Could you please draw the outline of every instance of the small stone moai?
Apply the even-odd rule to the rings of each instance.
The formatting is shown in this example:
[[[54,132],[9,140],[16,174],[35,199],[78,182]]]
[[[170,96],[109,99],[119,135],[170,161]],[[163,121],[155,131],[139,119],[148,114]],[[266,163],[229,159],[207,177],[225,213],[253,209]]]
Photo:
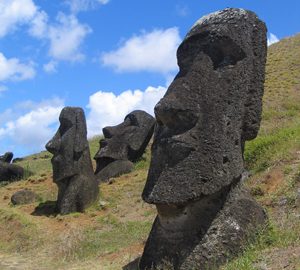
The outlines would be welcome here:
[[[94,175],[87,138],[87,132],[85,116],[83,110],[78,107],[65,107],[61,112],[59,119],[60,123],[60,127],[52,139],[46,144],[46,149],[54,155],[51,160],[53,168],[53,179],[58,187],[58,195],[56,207],[59,214],[67,214],[73,212],[81,212],[98,198],[99,190],[98,184]]]
[[[253,12],[240,9],[229,8],[205,16],[195,23],[179,47],[177,53],[179,72],[163,97],[155,107],[156,125],[152,150],[152,157],[147,180],[142,196],[145,202],[156,205],[158,213],[147,241],[139,265],[140,269],[157,269],[196,270],[214,269],[239,252],[250,234],[265,224],[266,214],[243,187],[243,178],[244,167],[243,152],[245,141],[254,139],[257,135],[261,119],[263,88],[267,45],[266,40],[266,26]]]
[[[24,170],[21,166],[14,164],[9,163],[1,161],[0,162],[0,182],[10,182],[17,181],[23,178],[24,176]]]
[[[0,162],[2,162],[11,163],[11,162],[13,158],[13,153],[11,152],[6,152],[5,154],[0,156]]]
[[[98,181],[105,181],[112,177],[118,176],[122,174],[130,172],[133,168],[133,162],[134,162],[141,158],[152,136],[154,128],[155,120],[150,114],[140,110],[136,110],[127,115],[122,123],[116,126],[111,126],[103,128],[104,139],[100,140],[100,148],[94,158],[97,163],[97,167],[95,173]]]

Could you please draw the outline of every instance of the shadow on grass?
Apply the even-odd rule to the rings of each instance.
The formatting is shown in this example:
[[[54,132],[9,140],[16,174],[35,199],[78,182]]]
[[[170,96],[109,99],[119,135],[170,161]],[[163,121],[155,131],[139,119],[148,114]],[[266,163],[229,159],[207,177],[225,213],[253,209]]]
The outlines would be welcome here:
[[[58,214],[56,210],[56,201],[45,201],[47,202],[40,203],[31,214],[31,215],[38,216],[48,216],[46,217],[52,216],[56,216]]]
[[[122,267],[124,268],[121,269],[126,270],[134,270],[138,269],[139,265],[139,262],[141,257],[139,257],[135,259],[128,264]]]

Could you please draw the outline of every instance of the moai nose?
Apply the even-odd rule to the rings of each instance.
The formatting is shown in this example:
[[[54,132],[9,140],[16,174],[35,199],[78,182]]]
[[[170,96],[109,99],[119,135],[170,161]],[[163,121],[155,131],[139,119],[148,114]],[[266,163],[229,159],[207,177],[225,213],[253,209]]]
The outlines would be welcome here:
[[[104,127],[102,130],[103,134],[105,138],[109,138],[113,137],[114,133],[114,131],[113,133],[114,129],[115,128],[111,127],[107,126],[109,127]]]
[[[45,145],[47,146],[45,146],[48,151],[53,154],[55,154],[59,151],[60,147],[60,140],[56,135]]]

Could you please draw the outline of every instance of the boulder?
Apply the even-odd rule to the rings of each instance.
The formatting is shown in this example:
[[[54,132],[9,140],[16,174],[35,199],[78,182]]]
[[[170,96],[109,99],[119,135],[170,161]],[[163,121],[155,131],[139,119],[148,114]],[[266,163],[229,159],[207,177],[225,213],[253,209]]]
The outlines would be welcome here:
[[[93,172],[92,162],[91,162],[89,146],[87,139],[87,133],[85,116],[83,110],[78,107],[65,107],[61,112],[59,119],[60,123],[60,126],[57,132],[51,140],[46,145],[46,149],[54,155],[51,160],[53,169],[53,179],[58,187],[58,197],[56,206],[57,210],[60,214],[66,214],[79,211],[80,212],[84,211],[84,209],[97,200],[99,193],[99,187]]]
[[[11,198],[11,201],[13,205],[17,205],[26,204],[32,203],[36,201],[38,197],[33,191],[25,189],[18,191],[13,194]]]
[[[203,270],[217,267],[240,251],[251,233],[264,224],[266,216],[261,206],[256,203],[243,186],[244,159],[243,154],[245,141],[253,139],[257,136],[261,119],[263,88],[267,46],[265,25],[253,12],[240,9],[229,8],[205,16],[196,22],[184,39],[177,52],[179,72],[163,97],[154,108],[157,123],[154,133],[151,162],[146,183],[142,196],[144,201],[156,205],[158,213],[152,228],[139,264],[140,269],[170,269],[183,270],[194,269]]]

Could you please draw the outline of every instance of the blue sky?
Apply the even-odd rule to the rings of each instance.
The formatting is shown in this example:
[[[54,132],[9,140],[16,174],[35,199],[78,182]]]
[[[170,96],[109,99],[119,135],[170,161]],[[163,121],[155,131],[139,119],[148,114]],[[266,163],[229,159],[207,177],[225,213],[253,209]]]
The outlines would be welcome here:
[[[135,109],[143,109],[153,114],[153,107],[162,96],[177,71],[175,52],[179,44],[194,22],[204,15],[228,7],[238,7],[253,10],[266,23],[269,31],[269,41],[275,42],[282,38],[294,35],[300,32],[300,21],[299,17],[300,1],[296,0],[274,1],[255,0],[243,1],[141,0],[60,0],[55,1],[45,0],[0,0],[0,154],[12,150],[17,157],[44,150],[44,145],[52,136],[57,129],[59,112],[65,106],[79,106],[85,109],[87,120],[89,137],[100,134],[102,126],[118,124],[127,113]]]

